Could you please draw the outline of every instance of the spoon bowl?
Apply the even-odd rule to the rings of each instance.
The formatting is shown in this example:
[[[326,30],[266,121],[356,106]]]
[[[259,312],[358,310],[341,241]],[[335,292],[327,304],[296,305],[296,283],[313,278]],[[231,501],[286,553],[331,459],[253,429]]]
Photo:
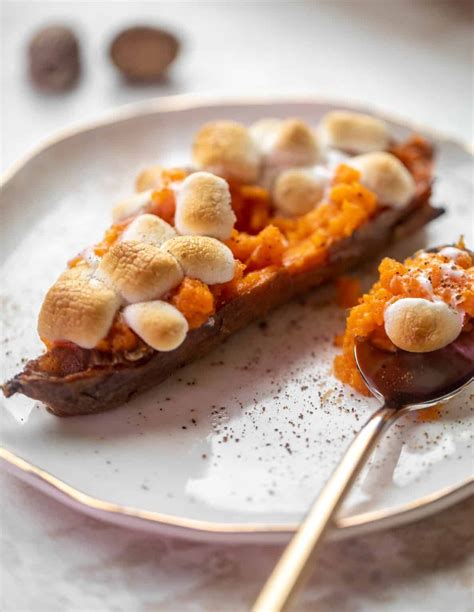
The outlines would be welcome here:
[[[448,400],[470,383],[474,376],[474,330],[463,333],[453,342],[444,348],[426,353],[414,353],[401,350],[390,352],[375,347],[367,340],[356,342],[354,353],[357,366],[366,384],[373,395],[390,407],[410,410],[426,408]]]

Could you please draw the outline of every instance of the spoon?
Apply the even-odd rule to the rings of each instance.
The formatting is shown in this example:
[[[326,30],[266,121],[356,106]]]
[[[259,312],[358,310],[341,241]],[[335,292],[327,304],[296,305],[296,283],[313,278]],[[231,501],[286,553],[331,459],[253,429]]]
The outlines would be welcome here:
[[[266,583],[253,607],[253,612],[275,612],[287,609],[298,589],[302,588],[311,571],[317,548],[333,518],[377,442],[386,431],[401,415],[413,410],[420,410],[451,399],[474,379],[474,330],[461,334],[453,343],[439,350],[427,353],[412,353],[400,350],[392,353],[376,348],[368,340],[357,342],[354,350],[357,367],[369,389],[383,404],[371,417],[358,433],[285,550]]]

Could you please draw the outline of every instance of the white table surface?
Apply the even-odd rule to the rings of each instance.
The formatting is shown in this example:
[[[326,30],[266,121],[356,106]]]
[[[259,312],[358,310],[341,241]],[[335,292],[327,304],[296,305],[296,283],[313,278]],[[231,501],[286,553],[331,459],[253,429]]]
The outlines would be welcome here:
[[[458,0],[434,1],[353,0],[348,2],[170,2],[4,2],[2,6],[1,164],[4,169],[44,138],[67,125],[97,116],[115,106],[156,96],[188,92],[225,95],[260,94],[317,94],[366,102],[464,140],[473,141],[472,4]],[[247,610],[280,551],[274,547],[228,547],[175,541],[104,524],[67,509],[6,474],[0,473],[1,501],[0,606],[2,611],[194,611]],[[449,510],[413,525],[324,547],[316,575],[295,609],[331,611],[473,611],[474,553],[472,520],[474,503],[468,500]],[[172,28],[183,37],[183,51],[167,79],[158,86],[125,86],[107,60],[106,49],[111,36],[122,25],[153,22]],[[81,33],[84,71],[79,86],[71,92],[60,96],[37,93],[25,77],[24,46],[32,30],[51,21],[72,23]]]

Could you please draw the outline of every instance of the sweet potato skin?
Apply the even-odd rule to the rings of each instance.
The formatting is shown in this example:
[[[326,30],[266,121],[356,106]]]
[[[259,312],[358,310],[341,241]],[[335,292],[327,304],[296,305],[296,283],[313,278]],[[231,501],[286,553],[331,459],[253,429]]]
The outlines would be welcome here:
[[[420,196],[405,210],[386,209],[371,221],[357,230],[352,236],[334,245],[325,264],[314,269],[291,275],[283,268],[273,276],[224,306],[204,325],[189,332],[183,344],[173,351],[164,353],[150,351],[141,359],[134,361],[121,360],[110,363],[90,363],[90,351],[83,351],[76,356],[79,362],[77,370],[65,376],[53,376],[41,370],[41,358],[28,362],[23,371],[2,386],[2,390],[7,397],[19,392],[45,403],[48,409],[57,416],[67,416],[97,413],[123,404],[135,395],[160,383],[182,366],[208,353],[233,333],[267,313],[272,309],[328,281],[365,261],[371,260],[389,244],[413,232],[444,212],[441,208],[432,208],[428,202],[430,189]]]

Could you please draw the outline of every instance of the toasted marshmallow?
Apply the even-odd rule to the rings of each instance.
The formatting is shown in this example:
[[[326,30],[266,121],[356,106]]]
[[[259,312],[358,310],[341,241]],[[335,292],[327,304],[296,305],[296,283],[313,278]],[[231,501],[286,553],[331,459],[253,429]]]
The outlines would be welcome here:
[[[390,138],[389,130],[385,122],[372,116],[353,112],[339,110],[327,113],[323,118],[321,122],[319,131],[321,139],[325,146],[343,150],[353,153],[365,153],[383,150],[387,148]]]
[[[285,215],[292,216],[302,215],[313,209],[322,199],[326,188],[329,183],[329,177],[322,172],[318,172],[316,168],[291,168],[280,173],[275,182],[273,189],[273,199],[275,207],[279,212]]]
[[[228,185],[224,179],[206,172],[197,172],[187,176],[177,194],[176,202],[175,225],[180,234],[189,235],[200,235],[213,237],[224,240],[230,237],[236,218],[231,205],[231,197]]]
[[[94,247],[88,247],[82,252],[82,256],[88,266],[94,269],[97,267],[100,262],[100,258],[96,253]]]
[[[188,329],[188,324],[185,318],[179,310],[167,302],[156,300],[147,302],[133,304],[126,307],[123,312],[125,320],[131,329],[146,343],[154,349],[158,351],[170,351],[178,347],[185,339]]]
[[[120,304],[120,299],[116,292],[102,283],[94,279],[89,281],[82,278],[65,277],[52,286],[45,297],[38,319],[38,333],[44,340],[55,341],[67,341],[72,342],[85,349],[91,349],[107,335]]]
[[[434,302],[421,298],[402,298],[387,307],[384,314],[385,330],[388,336],[395,346],[406,351],[420,353],[435,351],[446,346],[455,340],[461,332],[463,323],[463,317],[461,313],[451,308],[444,302]]]
[[[104,256],[95,273],[96,277],[117,291],[126,302],[134,303],[158,298],[179,284],[183,278],[183,272],[177,260],[167,252],[152,245],[134,241],[117,242]]]
[[[84,263],[80,263],[71,268],[67,268],[59,277],[57,282],[71,281],[82,280],[86,281],[92,278],[94,272],[94,268],[85,262]]]
[[[168,241],[161,247],[177,259],[183,270],[185,276],[200,280],[209,285],[231,281],[234,276],[235,270],[235,261],[231,250],[221,242],[213,238],[201,236],[179,236]]]
[[[273,148],[281,127],[283,120],[275,118],[266,118],[257,121],[249,127],[251,136],[257,145],[262,154],[268,154]]]
[[[118,223],[141,212],[150,201],[153,190],[143,191],[144,192],[137,193],[130,197],[117,203],[112,210],[112,218],[114,223]]]
[[[172,226],[156,215],[150,214],[143,214],[135,218],[128,226],[121,236],[121,241],[135,241],[159,246],[176,235],[176,231]]]
[[[162,179],[162,175],[163,167],[159,165],[155,165],[146,169],[140,173],[136,179],[135,183],[135,187],[137,192],[142,192],[150,190],[154,190],[162,188],[163,184]]]
[[[261,151],[264,158],[264,164],[266,168],[283,169],[298,166],[309,166],[317,162],[319,154],[318,146],[315,135],[309,126],[303,121],[296,119],[279,120],[275,119],[263,119],[252,125],[250,129],[251,134]]]
[[[260,165],[260,157],[259,152],[246,127],[238,123],[230,121],[217,121],[204,125],[197,134],[193,146],[193,161],[198,169],[206,170],[227,179],[245,183],[255,183],[258,177]]]
[[[390,153],[382,152],[376,152],[362,155],[351,158],[348,164],[358,170],[361,174],[361,183],[376,194],[380,203],[395,207],[404,207],[413,197],[416,190],[416,185],[414,179],[408,170],[399,159]]]

